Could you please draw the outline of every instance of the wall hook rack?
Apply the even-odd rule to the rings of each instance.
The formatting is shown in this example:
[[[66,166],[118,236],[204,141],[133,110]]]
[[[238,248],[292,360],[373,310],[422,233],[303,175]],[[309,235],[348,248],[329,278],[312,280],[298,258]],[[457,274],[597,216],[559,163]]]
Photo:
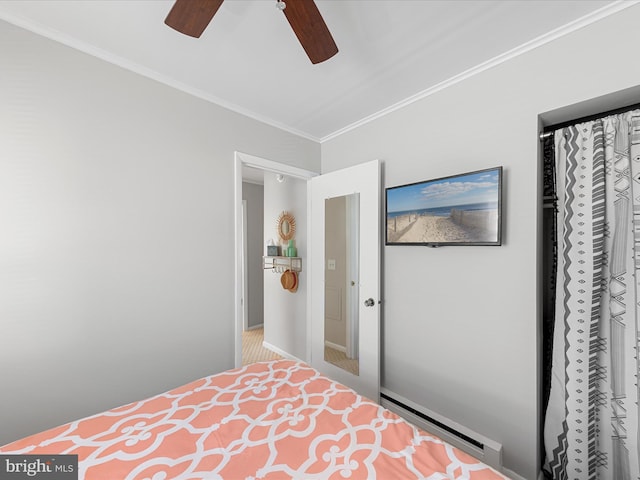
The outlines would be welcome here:
[[[263,269],[267,270],[271,270],[275,273],[284,273],[287,269],[298,273],[302,271],[302,258],[298,257],[269,256],[268,256],[263,256]]]

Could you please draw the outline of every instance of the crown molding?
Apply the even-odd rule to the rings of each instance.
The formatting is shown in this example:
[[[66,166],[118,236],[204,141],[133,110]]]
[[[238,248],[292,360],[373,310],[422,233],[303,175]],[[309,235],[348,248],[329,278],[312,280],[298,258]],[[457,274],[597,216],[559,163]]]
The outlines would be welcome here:
[[[111,53],[59,31],[20,16],[0,11],[0,19],[19,27],[69,47],[87,54],[173,88],[252,119],[315,142],[320,142],[319,138],[256,113],[225,100],[189,86],[179,81],[117,55]]]
[[[318,137],[258,114],[235,104],[192,87],[158,72],[84,42],[78,39],[20,16],[0,11],[0,19],[59,43],[143,76],[257,121],[295,135],[321,144],[369,123],[386,115],[425,98],[469,78],[582,28],[623,10],[638,4],[640,0],[617,0],[612,3],[578,19],[547,33],[439,83],[405,99],[337,130],[323,137]]]
[[[478,65],[439,83],[401,101],[342,128],[320,139],[320,143],[326,142],[402,108],[425,98],[471,77],[503,63],[582,28],[639,3],[640,0],[618,0],[595,11],[510,50]]]

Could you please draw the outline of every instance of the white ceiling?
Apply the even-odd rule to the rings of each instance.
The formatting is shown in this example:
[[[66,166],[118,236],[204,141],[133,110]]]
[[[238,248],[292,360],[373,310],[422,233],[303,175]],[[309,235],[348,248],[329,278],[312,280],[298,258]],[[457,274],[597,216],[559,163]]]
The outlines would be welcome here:
[[[334,58],[317,65],[311,64],[282,13],[275,8],[275,0],[226,0],[200,39],[184,36],[163,24],[174,0],[0,0],[0,18],[255,118],[318,141],[323,141],[367,120],[505,59],[636,3],[632,1],[586,0],[448,0],[315,0],[340,50]]]

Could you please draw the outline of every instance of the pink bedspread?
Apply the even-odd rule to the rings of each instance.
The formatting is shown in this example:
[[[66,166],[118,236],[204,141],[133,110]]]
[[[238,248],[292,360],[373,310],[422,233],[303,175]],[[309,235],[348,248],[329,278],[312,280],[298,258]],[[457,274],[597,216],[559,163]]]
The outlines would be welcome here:
[[[501,479],[505,477],[475,459],[435,437],[417,429],[387,410],[322,375],[307,365],[287,360],[254,364],[201,379],[163,394],[31,436],[0,448],[0,453],[63,454],[79,454],[79,479],[94,480],[147,479],[151,480],[206,479],[252,480],[257,479],[410,479],[419,478],[448,479]]]

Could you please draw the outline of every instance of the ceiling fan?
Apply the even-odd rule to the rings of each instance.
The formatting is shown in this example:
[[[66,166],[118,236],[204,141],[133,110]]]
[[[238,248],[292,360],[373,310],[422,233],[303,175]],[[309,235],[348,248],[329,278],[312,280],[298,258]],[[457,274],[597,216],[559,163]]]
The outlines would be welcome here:
[[[277,0],[276,6],[285,13],[284,14],[305,51],[313,64],[321,63],[335,55],[338,49],[318,9],[313,0],[287,0],[286,4],[281,0]],[[166,25],[186,35],[199,38],[210,22],[224,0],[176,0],[165,21]]]

